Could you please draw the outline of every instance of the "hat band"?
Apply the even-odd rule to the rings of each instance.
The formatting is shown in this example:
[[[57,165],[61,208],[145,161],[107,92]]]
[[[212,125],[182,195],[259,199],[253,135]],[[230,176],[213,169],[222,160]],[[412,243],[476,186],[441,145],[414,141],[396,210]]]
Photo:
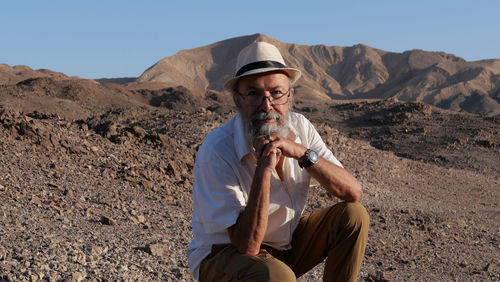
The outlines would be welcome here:
[[[250,63],[240,68],[236,73],[235,77],[237,77],[248,71],[256,69],[265,68],[285,68],[287,67],[283,64],[279,62],[275,61],[258,61],[256,62]]]

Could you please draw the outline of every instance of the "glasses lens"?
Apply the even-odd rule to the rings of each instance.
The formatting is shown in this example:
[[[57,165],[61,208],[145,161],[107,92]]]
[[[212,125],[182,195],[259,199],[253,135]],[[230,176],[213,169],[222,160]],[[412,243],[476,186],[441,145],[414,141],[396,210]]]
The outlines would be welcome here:
[[[264,101],[264,99],[269,99],[270,103],[274,105],[279,105],[284,104],[288,101],[289,93],[290,89],[284,93],[279,92],[271,94],[272,95],[268,97],[264,97],[266,96],[260,94],[242,95],[247,103],[250,105],[256,106],[261,105]]]
[[[282,104],[286,103],[288,99],[288,97],[287,93],[284,93],[279,96],[272,99],[271,104],[281,105]]]
[[[263,100],[263,96],[261,95],[249,95],[244,99],[246,100],[248,104],[253,105],[259,105],[261,104]]]

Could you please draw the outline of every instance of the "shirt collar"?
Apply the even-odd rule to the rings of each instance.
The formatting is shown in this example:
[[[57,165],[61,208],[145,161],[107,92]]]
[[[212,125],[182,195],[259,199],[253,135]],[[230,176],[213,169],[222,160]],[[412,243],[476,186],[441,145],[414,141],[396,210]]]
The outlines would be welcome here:
[[[242,116],[239,112],[235,117],[235,119],[233,131],[235,133],[234,138],[234,146],[236,150],[237,156],[240,161],[241,162],[245,156],[249,155],[249,154],[253,153],[253,150],[247,140],[245,132],[245,128],[244,121]]]

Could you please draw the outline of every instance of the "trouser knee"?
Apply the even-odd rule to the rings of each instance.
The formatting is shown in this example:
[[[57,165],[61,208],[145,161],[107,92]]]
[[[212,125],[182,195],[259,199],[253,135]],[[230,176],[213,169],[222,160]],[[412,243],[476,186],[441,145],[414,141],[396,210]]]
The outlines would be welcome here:
[[[357,202],[344,202],[339,204],[343,207],[342,208],[343,212],[342,213],[343,220],[346,227],[354,228],[367,229],[369,225],[369,216],[364,206]]]
[[[292,269],[282,261],[268,253],[266,250],[261,250],[258,256],[252,256],[244,255],[238,252],[235,247],[229,244],[215,245],[212,249],[212,253],[206,258],[202,262],[200,266],[200,281],[253,281],[296,281],[295,275]]]
[[[249,277],[254,277],[254,279],[249,279],[249,281],[253,281],[260,280],[258,281],[281,282],[296,281],[296,277],[293,271],[286,264],[279,260],[275,258],[269,258],[263,260],[259,263],[254,264],[248,271],[249,271]],[[253,272],[255,276],[251,274]]]

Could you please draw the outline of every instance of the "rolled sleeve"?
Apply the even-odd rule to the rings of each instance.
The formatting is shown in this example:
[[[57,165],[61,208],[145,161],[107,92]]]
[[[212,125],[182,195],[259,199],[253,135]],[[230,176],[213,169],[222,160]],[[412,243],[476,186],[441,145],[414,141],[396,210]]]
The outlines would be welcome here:
[[[307,137],[308,143],[308,147],[312,149],[317,152],[319,156],[330,162],[335,164],[341,167],[344,167],[341,163],[328,148],[315,128],[311,122],[304,118],[307,125],[303,128],[308,129]]]

